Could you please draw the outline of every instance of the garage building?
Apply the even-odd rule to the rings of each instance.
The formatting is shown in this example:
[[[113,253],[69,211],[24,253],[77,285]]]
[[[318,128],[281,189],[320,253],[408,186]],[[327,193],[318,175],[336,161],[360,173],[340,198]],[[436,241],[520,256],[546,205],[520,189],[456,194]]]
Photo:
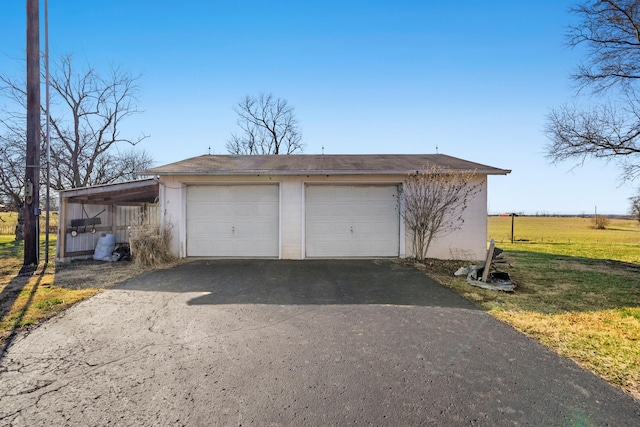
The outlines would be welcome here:
[[[463,228],[435,242],[428,255],[437,258],[461,258],[477,260],[485,256],[487,235],[487,175],[507,175],[508,171],[440,154],[423,155],[205,155],[150,169],[143,173],[156,176],[160,183],[159,200],[162,222],[171,225],[173,235],[172,250],[181,257],[212,257],[301,259],[310,258],[404,257],[412,256],[398,201],[398,192],[407,174],[436,165],[455,170],[475,171],[482,189],[468,205]]]

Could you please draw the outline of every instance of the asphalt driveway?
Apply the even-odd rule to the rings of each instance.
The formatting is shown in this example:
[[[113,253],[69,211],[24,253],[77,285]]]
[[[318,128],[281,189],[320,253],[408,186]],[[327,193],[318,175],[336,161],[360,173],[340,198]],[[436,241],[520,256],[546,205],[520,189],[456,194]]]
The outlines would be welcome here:
[[[196,261],[167,270],[153,272],[79,304],[15,342],[0,362],[0,425],[241,425],[245,426],[360,425],[460,425],[631,426],[640,424],[640,402],[494,319],[414,269],[390,261],[354,260],[332,261],[218,260]]]

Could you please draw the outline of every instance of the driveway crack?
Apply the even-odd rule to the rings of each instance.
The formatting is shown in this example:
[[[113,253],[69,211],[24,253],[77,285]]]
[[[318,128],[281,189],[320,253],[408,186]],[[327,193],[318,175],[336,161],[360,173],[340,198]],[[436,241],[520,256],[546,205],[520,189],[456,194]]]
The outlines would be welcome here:
[[[148,316],[146,320],[152,323],[148,327],[149,332],[156,333],[160,333],[154,330],[156,326],[156,322],[159,316],[159,313],[165,310],[171,302],[180,297],[179,293],[165,300],[161,307],[156,309]]]
[[[54,380],[47,380],[39,379],[41,380],[36,380],[31,386],[25,389],[24,389],[17,393],[19,395],[30,394],[48,386],[55,382]]]

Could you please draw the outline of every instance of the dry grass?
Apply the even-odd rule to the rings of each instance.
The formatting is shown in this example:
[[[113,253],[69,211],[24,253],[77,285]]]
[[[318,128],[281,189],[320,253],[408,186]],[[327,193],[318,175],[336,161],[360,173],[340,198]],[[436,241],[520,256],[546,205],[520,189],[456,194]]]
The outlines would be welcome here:
[[[136,228],[130,240],[131,250],[135,264],[140,267],[152,267],[157,268],[172,264],[176,261],[176,257],[170,252],[171,234],[171,226],[154,227],[143,226]]]
[[[41,268],[30,275],[16,275],[6,283],[1,286],[0,303],[0,343],[4,343],[9,337],[24,329],[48,319],[65,310],[74,304],[98,293],[99,289],[91,288],[79,290],[70,290],[53,284],[57,276],[53,268]],[[7,282],[7,277],[3,277],[3,282]]]
[[[93,288],[102,290],[112,288],[120,284],[133,277],[136,277],[149,271],[149,268],[142,267],[128,261],[112,262],[108,262],[92,260],[81,260],[68,263],[58,263],[55,267],[55,284],[61,287],[72,290],[87,289]]]
[[[603,229],[596,229],[592,218],[522,217],[515,218],[515,242],[510,244],[511,218],[489,217],[489,236],[495,239],[513,260],[513,268],[509,271],[518,285],[515,294],[494,295],[459,283],[455,284],[447,277],[441,277],[442,281],[474,301],[493,315],[541,341],[546,345],[636,397],[640,399],[640,225],[637,220],[610,219]]]
[[[640,400],[640,308],[633,308],[580,313],[574,312],[559,314],[547,314],[506,310],[497,308],[490,311],[491,314],[529,335],[534,337],[560,354],[573,360],[583,367],[591,371]]]

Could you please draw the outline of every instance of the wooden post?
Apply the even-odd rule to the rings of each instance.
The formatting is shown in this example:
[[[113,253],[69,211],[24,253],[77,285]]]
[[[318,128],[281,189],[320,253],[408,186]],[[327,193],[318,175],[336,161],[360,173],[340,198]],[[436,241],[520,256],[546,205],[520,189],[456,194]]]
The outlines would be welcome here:
[[[57,254],[58,258],[62,259],[66,258],[67,238],[68,237],[67,230],[68,202],[67,197],[60,196],[59,201],[58,228],[57,250]]]
[[[494,252],[495,250],[495,243],[493,239],[491,239],[489,248],[488,250],[483,272],[481,281],[486,283],[487,282],[490,270]]]
[[[514,242],[514,219],[516,215],[517,214],[513,213],[511,215],[512,222],[511,220],[511,244],[515,243]]]
[[[111,232],[116,238],[116,243],[118,243],[117,240],[117,211],[117,205],[113,204],[109,207],[111,207],[110,211],[111,215],[111,223],[112,221],[111,228]]]
[[[24,221],[24,267],[38,266],[39,239],[38,222],[40,213],[39,204],[40,160],[40,70],[39,0],[27,0],[27,31],[26,50],[27,84],[26,89],[27,93],[26,154],[25,184]]]

